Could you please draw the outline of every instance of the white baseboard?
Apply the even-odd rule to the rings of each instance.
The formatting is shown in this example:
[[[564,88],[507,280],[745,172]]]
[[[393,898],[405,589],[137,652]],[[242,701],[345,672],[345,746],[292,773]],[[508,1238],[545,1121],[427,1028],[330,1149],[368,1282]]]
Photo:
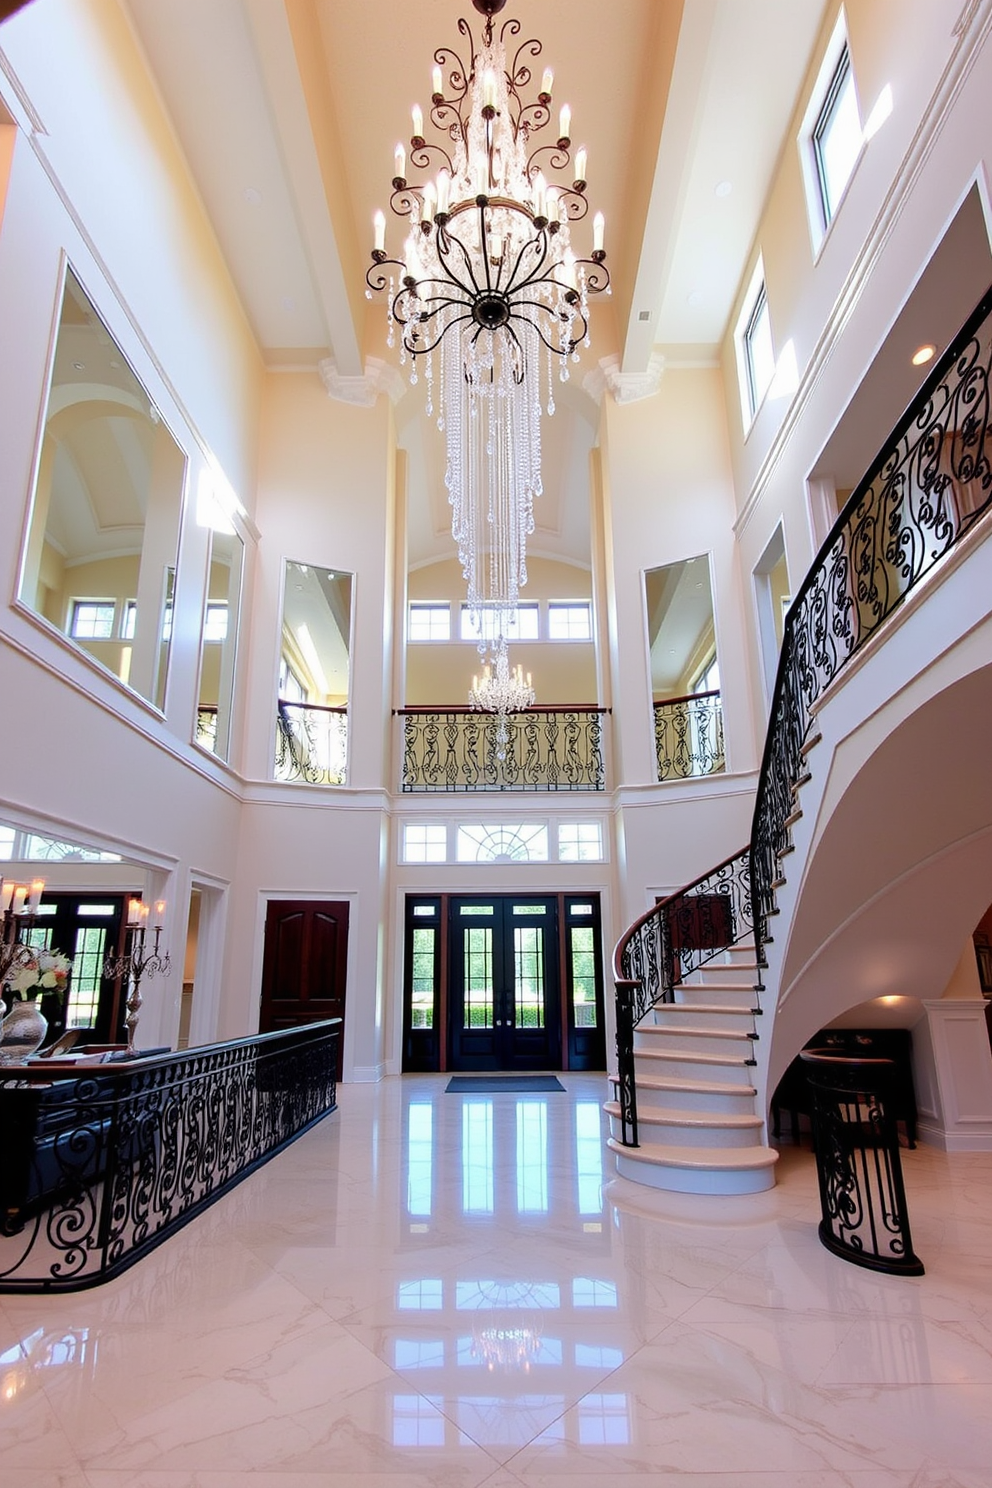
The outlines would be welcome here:
[[[380,1062],[372,1066],[354,1066],[350,1078],[342,1083],[378,1083],[384,1078],[386,1071],[384,1064]]]
[[[925,1122],[920,1122],[917,1131],[918,1141],[949,1153],[982,1152],[992,1151],[992,1131],[959,1133],[949,1132],[938,1126]]]

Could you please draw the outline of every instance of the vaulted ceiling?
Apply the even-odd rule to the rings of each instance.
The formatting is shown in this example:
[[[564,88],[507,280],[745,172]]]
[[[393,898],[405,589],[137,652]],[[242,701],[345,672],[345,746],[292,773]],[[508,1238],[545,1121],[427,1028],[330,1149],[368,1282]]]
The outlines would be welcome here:
[[[609,0],[509,0],[501,18],[520,20],[520,40],[536,36],[544,46],[538,66],[554,66],[556,102],[573,106],[573,140],[589,147],[589,197],[606,215],[613,297],[594,306],[592,346],[545,428],[545,494],[538,506],[534,551],[589,562],[587,454],[594,436],[594,403],[580,387],[584,374],[609,357],[623,374],[643,374],[660,352],[668,362],[714,359],[752,245],[763,202],[826,8],[825,0]],[[268,366],[274,369],[310,366],[331,357],[341,377],[360,376],[369,356],[387,359],[384,307],[364,296],[374,209],[387,206],[395,144],[410,137],[410,105],[428,105],[434,49],[460,45],[458,17],[467,16],[478,34],[480,17],[465,0],[124,0],[129,11]],[[409,454],[412,563],[450,555],[442,449],[423,412],[423,386],[406,393],[396,412],[400,439]]]

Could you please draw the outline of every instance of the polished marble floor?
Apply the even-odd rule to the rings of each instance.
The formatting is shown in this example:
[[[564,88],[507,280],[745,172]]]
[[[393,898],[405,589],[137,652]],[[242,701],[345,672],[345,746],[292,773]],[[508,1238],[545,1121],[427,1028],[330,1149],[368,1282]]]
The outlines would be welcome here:
[[[988,1488],[992,1481],[992,1154],[949,1157],[926,1148],[902,1154],[915,1249],[928,1269],[921,1279],[879,1277],[834,1258],[818,1244],[815,1176],[809,1151],[785,1148],[773,1192],[734,1200],[660,1196],[609,1176],[601,1133],[602,1077],[565,1076],[565,1093],[445,1095],[442,1077],[411,1077],[340,1089],[340,1109],[118,1281],[101,1289],[53,1298],[0,1297],[0,1481],[4,1488],[513,1488],[610,1488],[634,1478],[671,1488]]]

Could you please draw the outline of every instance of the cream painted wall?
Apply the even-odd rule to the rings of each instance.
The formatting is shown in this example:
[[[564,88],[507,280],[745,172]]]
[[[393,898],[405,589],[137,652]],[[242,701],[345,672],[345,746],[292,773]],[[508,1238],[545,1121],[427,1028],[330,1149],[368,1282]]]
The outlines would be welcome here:
[[[852,62],[863,121],[886,85],[892,87],[893,113],[864,148],[820,253],[814,253],[796,138],[838,9],[830,8],[789,128],[728,327],[721,360],[736,501],[740,564],[747,585],[777,525],[782,522],[793,595],[808,569],[823,534],[806,485],[810,472],[961,201],[977,177],[985,199],[992,132],[988,103],[989,65],[986,11],[925,0],[845,0]],[[775,353],[792,341],[800,378],[797,391],[767,397],[748,432],[743,428],[733,332],[759,252],[763,260]],[[745,614],[756,718],[762,719],[767,707],[757,662],[760,650],[752,603]],[[892,421],[878,431],[880,443]]]
[[[595,649],[591,642],[511,642],[510,661],[532,675],[538,706],[571,703],[597,703]],[[446,703],[465,704],[472,675],[482,672],[478,652],[472,643],[453,640],[450,644],[408,642],[406,648],[406,674],[405,705],[412,706]],[[591,599],[591,574],[585,568],[544,558],[528,557],[528,583],[521,593],[521,603],[539,602],[542,634],[546,633],[547,600]],[[443,600],[450,603],[452,634],[457,636],[461,604],[466,600],[466,585],[456,558],[416,568],[408,576],[408,600]]]

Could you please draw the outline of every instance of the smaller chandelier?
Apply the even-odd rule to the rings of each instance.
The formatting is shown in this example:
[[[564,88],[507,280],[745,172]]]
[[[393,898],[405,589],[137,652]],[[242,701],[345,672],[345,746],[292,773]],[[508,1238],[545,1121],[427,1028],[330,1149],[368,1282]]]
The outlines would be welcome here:
[[[534,705],[535,695],[529,672],[525,678],[520,664],[511,672],[505,645],[496,649],[494,663],[485,666],[481,680],[475,675],[469,694],[469,705],[472,710],[493,713],[497,719],[496,745],[498,760],[504,760],[509,739],[508,718],[522,712]]]

